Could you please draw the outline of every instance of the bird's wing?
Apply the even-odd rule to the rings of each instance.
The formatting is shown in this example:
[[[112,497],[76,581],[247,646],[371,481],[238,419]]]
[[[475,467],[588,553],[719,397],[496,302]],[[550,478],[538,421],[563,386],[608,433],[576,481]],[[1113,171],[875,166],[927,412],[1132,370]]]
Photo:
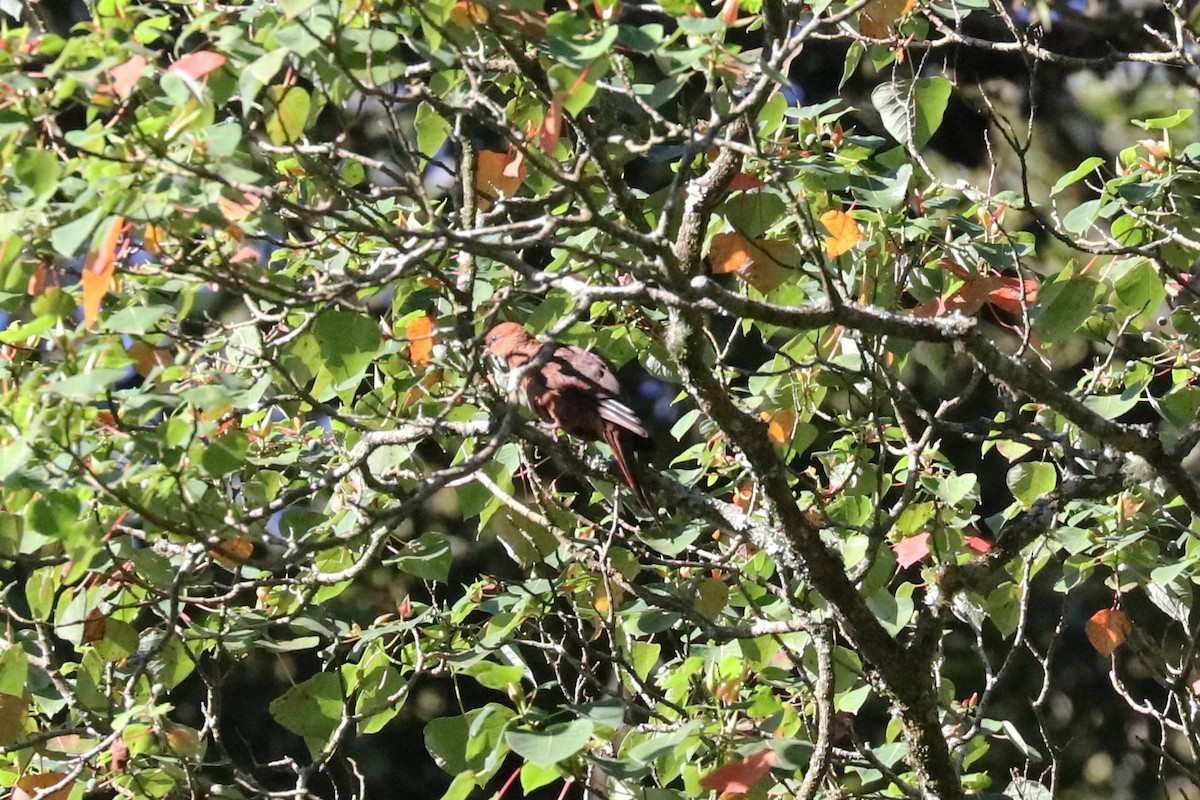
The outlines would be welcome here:
[[[640,437],[650,438],[639,416],[621,399],[621,387],[615,375],[605,360],[597,354],[572,346],[561,346],[556,351],[553,358],[543,367],[542,374],[547,389],[562,394],[580,392],[593,399],[601,419],[627,430]]]

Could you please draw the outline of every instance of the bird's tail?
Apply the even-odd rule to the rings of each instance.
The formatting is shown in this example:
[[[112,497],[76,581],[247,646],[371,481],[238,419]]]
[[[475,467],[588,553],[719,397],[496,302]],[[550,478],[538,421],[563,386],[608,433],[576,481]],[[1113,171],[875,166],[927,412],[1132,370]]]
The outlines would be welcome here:
[[[638,474],[638,465],[634,456],[634,449],[630,433],[622,428],[610,424],[603,426],[603,437],[612,450],[623,477],[631,489],[639,504],[657,519],[657,506],[651,500],[640,480]]]

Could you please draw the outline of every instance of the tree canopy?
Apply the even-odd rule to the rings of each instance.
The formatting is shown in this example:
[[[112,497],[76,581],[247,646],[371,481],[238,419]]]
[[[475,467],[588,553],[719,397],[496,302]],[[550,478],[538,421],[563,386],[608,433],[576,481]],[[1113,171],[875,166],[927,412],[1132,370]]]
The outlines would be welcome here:
[[[0,354],[0,784],[18,798],[375,796],[672,798],[697,797],[1194,797],[1200,785],[1200,651],[1193,599],[1200,576],[1200,322],[1196,9],[1190,3],[760,0],[738,2],[255,0],[224,4],[97,0],[93,5],[0,3]],[[483,332],[511,320],[547,341],[589,348],[609,360],[651,439],[637,458],[650,510],[641,508],[608,449],[559,435],[529,412],[520,381],[489,358]]]

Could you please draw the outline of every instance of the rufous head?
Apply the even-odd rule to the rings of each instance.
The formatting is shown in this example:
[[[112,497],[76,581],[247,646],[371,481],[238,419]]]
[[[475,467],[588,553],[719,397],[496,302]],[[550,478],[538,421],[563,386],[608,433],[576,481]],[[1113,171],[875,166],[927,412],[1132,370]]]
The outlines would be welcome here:
[[[501,358],[506,358],[534,339],[526,329],[518,323],[512,322],[503,322],[492,328],[485,336],[485,344],[492,353]]]

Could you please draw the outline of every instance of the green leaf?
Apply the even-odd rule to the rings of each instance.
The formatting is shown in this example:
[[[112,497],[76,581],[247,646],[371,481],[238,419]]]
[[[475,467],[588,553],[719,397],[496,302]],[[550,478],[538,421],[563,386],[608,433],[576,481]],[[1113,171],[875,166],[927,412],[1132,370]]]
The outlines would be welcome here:
[[[423,580],[443,582],[448,579],[452,561],[452,553],[449,539],[438,532],[426,533],[407,543],[399,555],[389,562],[401,571]]]
[[[506,739],[512,750],[530,762],[542,766],[550,766],[566,760],[584,748],[590,740],[595,725],[588,719],[578,719],[568,722],[555,724],[541,731],[523,731],[511,730],[507,732]]]
[[[0,695],[22,696],[26,690],[27,668],[27,655],[21,644],[8,642],[0,640]]]
[[[42,149],[22,150],[15,163],[14,170],[18,180],[32,190],[35,197],[34,202],[39,203],[43,201],[58,188],[58,183],[62,174],[62,165],[53,151]]]
[[[1063,176],[1055,183],[1050,192],[1050,196],[1055,196],[1067,187],[1072,185],[1087,176],[1095,173],[1096,169],[1105,163],[1104,159],[1094,156],[1085,160],[1075,169]]]
[[[89,241],[101,219],[105,218],[108,210],[102,206],[96,208],[72,221],[55,227],[50,235],[50,242],[53,249],[61,256],[69,258],[79,255],[84,249],[85,242]]]
[[[889,211],[898,207],[904,202],[908,194],[908,189],[913,173],[912,164],[903,164],[892,174],[885,173],[853,177],[850,187],[857,200],[863,205]]]
[[[1176,127],[1191,117],[1194,113],[1194,109],[1186,108],[1178,111],[1170,116],[1140,120],[1132,120],[1133,124],[1146,130],[1157,129],[1168,129]]]
[[[279,5],[287,17],[294,18],[302,14],[316,5],[317,0],[279,0]]]
[[[273,86],[268,89],[269,100],[266,104],[267,119],[265,128],[269,139],[276,146],[294,143],[303,135],[312,106],[311,97],[307,90],[298,86],[287,87]]]
[[[27,522],[32,529],[50,538],[60,539],[74,533],[81,523],[82,504],[74,494],[52,490],[46,492],[31,503],[28,509]]]
[[[1155,313],[1166,297],[1166,290],[1161,277],[1158,272],[1149,261],[1140,261],[1137,265],[1125,272],[1113,285],[1123,315],[1135,314],[1134,326],[1140,327]]]
[[[1046,343],[1058,342],[1075,334],[1086,319],[1094,313],[1096,308],[1095,301],[1099,286],[1098,281],[1086,276],[1076,276],[1043,285],[1037,302],[1031,310],[1035,329]]]
[[[509,750],[503,735],[512,717],[512,711],[493,702],[481,708],[460,716],[433,719],[426,723],[424,733],[426,748],[441,768],[450,774],[471,773],[484,779],[496,770]]]
[[[1057,471],[1053,464],[1041,462],[1028,462],[1014,465],[1007,474],[1006,483],[1017,501],[1025,508],[1032,506],[1034,502],[1052,492],[1057,484]]]
[[[851,44],[847,52],[844,62],[842,75],[838,85],[839,92],[843,89],[848,81],[854,74],[857,70],[863,55],[866,51],[866,46],[862,41],[854,40]]]
[[[126,370],[106,368],[99,368],[88,372],[50,383],[44,390],[48,393],[64,399],[82,402],[90,402],[102,396],[108,388],[126,375]]]
[[[506,691],[511,686],[520,682],[526,673],[524,667],[517,665],[502,665],[487,660],[483,660],[470,665],[462,670],[463,674],[471,676],[484,687],[499,691]]]
[[[340,721],[343,711],[342,682],[336,673],[322,672],[292,687],[269,704],[269,712],[278,723],[291,732],[304,738],[311,751],[318,752]]]
[[[910,80],[898,80],[881,82],[872,92],[872,101],[881,116],[884,127],[898,142],[907,143],[918,149],[923,148],[940,126],[953,86],[949,80],[940,76]]]

